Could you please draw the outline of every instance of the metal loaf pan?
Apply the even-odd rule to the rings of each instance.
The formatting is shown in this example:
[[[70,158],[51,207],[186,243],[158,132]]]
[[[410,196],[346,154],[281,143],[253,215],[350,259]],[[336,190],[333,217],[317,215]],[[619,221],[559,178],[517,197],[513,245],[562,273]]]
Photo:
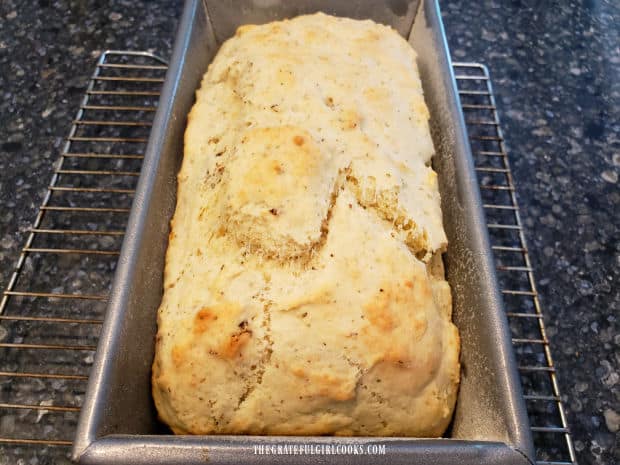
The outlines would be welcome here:
[[[477,183],[440,16],[436,0],[303,0],[282,2],[277,0],[187,0],[146,154],[100,340],[74,444],[73,456],[80,464],[169,465],[261,463],[458,464],[465,465],[531,463],[534,453],[507,324],[503,311]],[[213,436],[173,436],[158,422],[151,396],[150,376],[156,328],[156,312],[162,296],[162,280],[169,222],[175,208],[176,176],[182,157],[186,117],[193,103],[195,90],[221,42],[233,34],[236,26],[246,23],[260,23],[319,10],[342,16],[369,18],[394,26],[416,48],[437,153],[433,164],[438,173],[449,248],[445,257],[447,276],[454,293],[454,319],[462,338],[462,380],[453,422],[444,439],[380,438]],[[255,455],[254,444],[356,444],[365,443],[386,444],[386,455]]]

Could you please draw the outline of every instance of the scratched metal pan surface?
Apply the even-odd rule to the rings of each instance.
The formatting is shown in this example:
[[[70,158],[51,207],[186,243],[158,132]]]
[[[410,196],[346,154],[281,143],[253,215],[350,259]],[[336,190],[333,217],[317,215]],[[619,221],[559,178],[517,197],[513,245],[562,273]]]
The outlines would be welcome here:
[[[81,464],[159,465],[296,463],[417,464],[528,464],[534,456],[532,443],[508,328],[501,303],[481,201],[439,11],[436,0],[302,0],[285,2],[276,0],[187,0],[150,139],[126,234],[93,369],[74,444],[73,458]],[[438,174],[449,247],[445,257],[447,276],[454,292],[454,319],[462,338],[462,379],[453,422],[443,439],[222,436],[174,436],[158,422],[151,396],[150,376],[156,329],[156,312],[161,299],[164,261],[170,219],[175,209],[176,174],[181,164],[186,117],[193,103],[195,90],[220,44],[233,34],[239,24],[258,23],[320,10],[342,16],[371,19],[394,26],[416,49],[424,89],[431,116],[431,129],[437,153],[433,162]],[[255,444],[385,444],[386,455],[262,455],[253,453]]]

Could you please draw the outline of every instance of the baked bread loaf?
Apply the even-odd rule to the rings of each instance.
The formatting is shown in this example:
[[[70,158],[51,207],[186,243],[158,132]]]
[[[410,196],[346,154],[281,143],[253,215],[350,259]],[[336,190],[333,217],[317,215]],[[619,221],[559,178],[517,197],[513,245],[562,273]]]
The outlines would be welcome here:
[[[179,434],[368,435],[440,437],[450,421],[459,381],[459,337],[451,318],[451,293],[443,272],[441,254],[447,243],[443,228],[436,174],[429,164],[434,151],[414,51],[394,30],[374,23],[315,14],[259,26],[243,26],[223,45],[205,75],[188,120],[183,163],[178,176],[177,206],[171,225],[153,368],[153,395],[160,418]]]

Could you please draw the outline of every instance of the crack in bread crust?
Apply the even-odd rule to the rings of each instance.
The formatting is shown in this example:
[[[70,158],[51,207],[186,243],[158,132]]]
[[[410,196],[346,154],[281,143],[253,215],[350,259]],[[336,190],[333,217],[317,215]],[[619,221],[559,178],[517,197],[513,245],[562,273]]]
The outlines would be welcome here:
[[[270,327],[271,323],[270,304],[266,303],[264,306],[265,319],[263,323],[263,327],[266,332],[264,339],[266,344],[263,355],[260,360],[260,364],[256,369],[257,372],[255,381],[250,385],[247,388],[240,396],[237,406],[237,411],[251,394],[256,389],[261,385],[265,371],[265,368],[269,365],[273,351],[273,341],[271,337],[271,331]]]
[[[420,228],[412,218],[408,217],[406,213],[398,204],[398,192],[382,191],[377,191],[372,184],[364,184],[352,174],[346,176],[346,185],[354,194],[359,205],[365,209],[370,209],[376,213],[378,217],[390,224],[392,228],[409,248],[414,256],[425,262],[429,260],[432,254],[431,248],[428,242],[428,233],[424,228]]]

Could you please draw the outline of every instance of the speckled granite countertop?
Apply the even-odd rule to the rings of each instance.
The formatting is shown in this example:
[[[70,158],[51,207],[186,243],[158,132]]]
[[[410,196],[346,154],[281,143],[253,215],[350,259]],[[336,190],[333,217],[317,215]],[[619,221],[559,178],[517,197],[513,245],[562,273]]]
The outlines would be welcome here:
[[[441,0],[444,18],[453,58],[460,61],[482,61],[490,67],[511,160],[549,333],[580,464],[620,462],[619,440],[620,412],[620,282],[620,192],[619,188],[620,159],[620,5],[613,0],[517,0],[471,1]],[[117,0],[105,2],[94,0],[0,1],[0,201],[4,207],[0,217],[0,286],[4,287],[51,175],[52,168],[99,52],[104,49],[151,50],[168,57],[182,3],[170,0]]]

